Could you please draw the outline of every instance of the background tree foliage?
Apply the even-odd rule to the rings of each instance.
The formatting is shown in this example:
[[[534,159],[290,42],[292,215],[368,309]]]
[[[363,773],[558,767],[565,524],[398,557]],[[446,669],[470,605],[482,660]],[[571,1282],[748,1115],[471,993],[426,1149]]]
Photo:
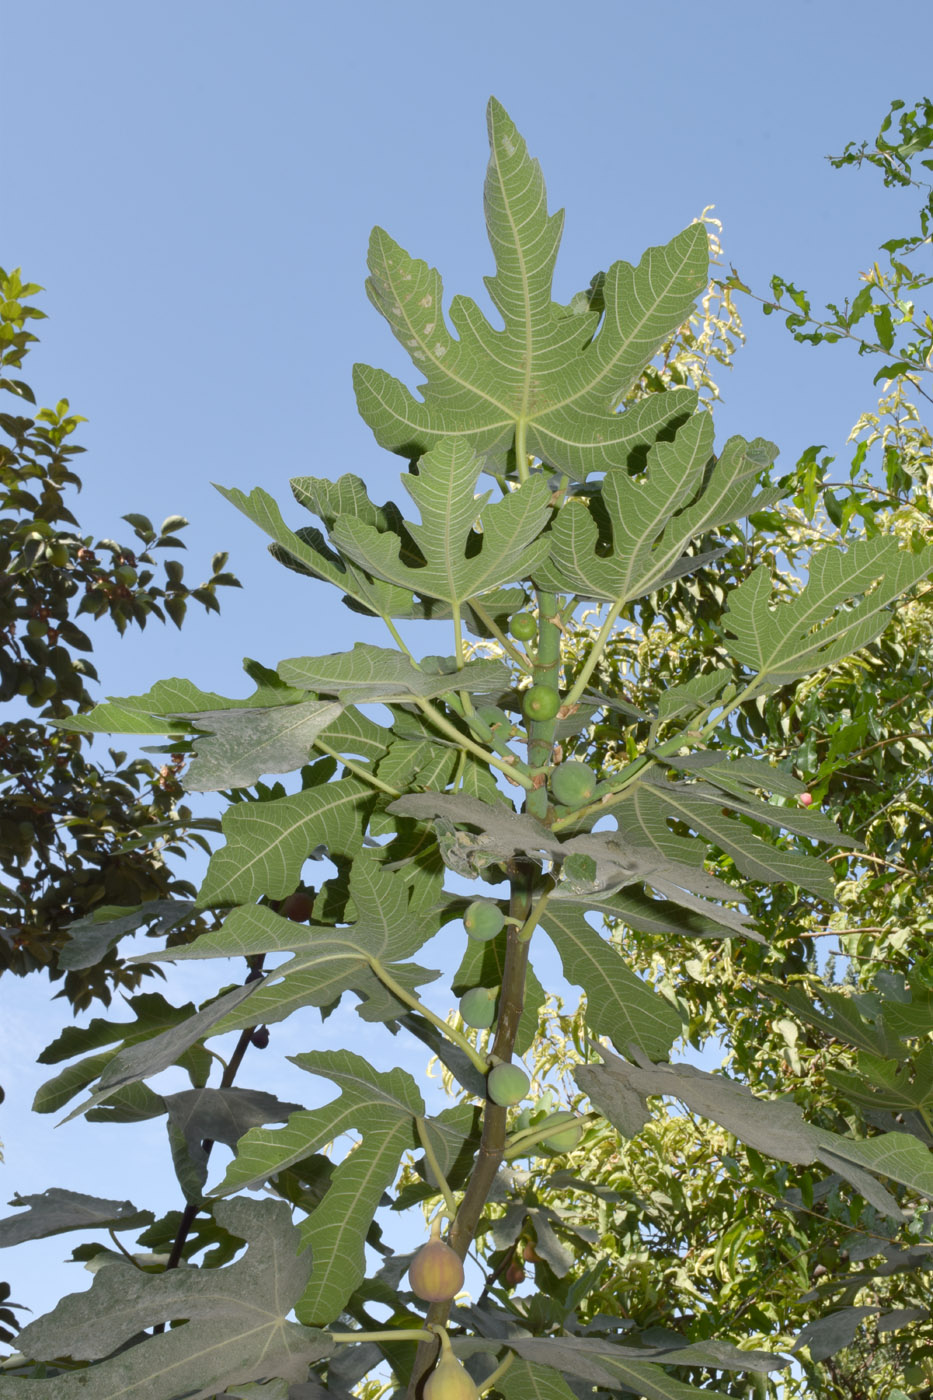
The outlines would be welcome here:
[[[109,619],[120,632],[154,618],[182,625],[190,600],[218,612],[217,588],[238,584],[221,553],[214,556],[208,580],[193,588],[185,584],[179,533],[188,522],[172,515],[157,530],[142,513],[125,516],[136,537],[131,545],[85,534],[69,504],[82,483],[74,464],[83,449],[72,440],[81,420],[65,399],[28,417],[23,408],[36,402],[32,387],[18,375],[36,337],[29,327],[46,315],[32,303],[40,288],[0,269],[0,389],[6,402],[0,421],[0,695],[11,711],[28,707],[35,717],[5,718],[0,733],[0,970],[20,975],[44,966],[77,1010],[96,997],[109,1004],[112,986],[134,989],[147,969],[126,966],[107,943],[86,939],[80,949],[67,933],[68,926],[90,926],[101,908],[193,896],[195,888],[172,871],[170,862],[194,842],[209,850],[197,829],[217,829],[213,821],[194,821],[190,808],[180,803],[179,762],[169,756],[159,765],[110,748],[107,758],[91,752],[88,737],[50,728],[47,721],[89,711],[94,702],[88,685],[98,679],[90,657],[93,643],[78,618]],[[157,554],[165,552],[163,582],[157,580]]]
[[[194,790],[227,790],[231,805],[194,912],[222,927],[146,960],[245,956],[245,981],[194,1009],[151,995],[132,998],[133,1023],[100,1020],[63,1034],[41,1058],[65,1066],[40,1092],[37,1109],[55,1112],[89,1089],[76,1111],[121,1122],[164,1115],[185,1208],[159,1220],[127,1203],[48,1192],[0,1223],[3,1243],[95,1223],[139,1231],[137,1253],[80,1245],[73,1257],[103,1263],[91,1292],[31,1325],[0,1389],[14,1400],[41,1378],[47,1400],[71,1395],[334,1397],[421,1384],[443,1336],[480,1387],[508,1400],[626,1394],[682,1400],[693,1394],[903,1397],[930,1381],[929,1263],[933,1257],[933,998],[926,921],[929,850],[929,438],[909,393],[924,395],[933,323],[904,298],[930,281],[904,263],[927,243],[892,239],[890,272],[874,268],[850,308],[814,322],[806,296],[778,278],[767,306],[785,310],[795,335],[832,341],[871,315],[886,391],[876,414],[859,420],[849,482],[837,482],[817,448],[781,477],[768,444],[733,441],[709,459],[692,392],[714,404],[716,375],[741,341],[738,274],[711,282],[696,314],[702,235],[689,229],[633,269],[617,263],[566,308],[544,299],[559,233],[519,134],[494,102],[486,209],[498,270],[488,287],[507,327],[495,341],[472,302],[454,299],[459,349],[436,328],[440,279],[375,230],[369,293],[429,377],[421,403],[382,372],[358,366],[360,408],[383,444],[413,460],[405,483],[422,523],[370,502],[359,480],[297,479],[294,493],[324,524],[290,530],[266,493],[224,493],[264,528],[289,568],[338,585],[352,608],[394,619],[451,618],[456,656],[422,658],[374,647],[247,668],[257,691],[235,702],[175,681],[68,721],[65,731],[167,734],[170,751],[195,755],[185,781]],[[309,1004],[327,1013],[351,989],[363,1018],[415,1033],[438,1057],[460,1102],[431,1118],[410,1075],[312,1047],[295,1062],[337,1086],[338,1098],[311,1112],[232,1083],[249,1045],[267,1043],[268,1025]],[[432,1015],[416,992],[434,974],[409,960],[428,936],[463,917],[465,898],[444,886],[445,873],[510,885],[512,926],[467,944],[451,993],[487,988],[499,1011],[490,1031]],[[447,1212],[457,1253],[476,1247],[486,1283],[468,1306],[424,1305],[403,1282],[409,1258],[387,1250],[374,1217],[389,1191],[392,1208]],[[899,116],[902,141],[846,154],[911,180],[913,158],[933,141],[930,103]],[[539,919],[587,999],[569,1015],[536,982],[527,943]],[[531,1101],[510,1110],[483,1079],[492,1064],[522,1053],[536,1074]],[[148,909],[96,927],[107,946],[140,925],[161,934],[193,912],[152,897]],[[562,805],[553,767],[575,757],[599,769],[595,799]],[[668,1061],[678,1033],[696,1047],[722,1040],[726,1073],[712,1076]],[[631,372],[604,420],[593,396],[620,341]],[[225,1030],[240,1036],[215,1090],[204,1040]],[[237,1149],[223,1184],[205,1196],[209,1148],[219,1139]],[[193,1088],[162,1097],[144,1081],[172,1062],[185,1068]],[[335,870],[313,900],[300,877],[323,843]],[[878,598],[896,595],[878,560],[911,574],[912,592],[873,618]],[[537,603],[536,638],[520,645],[507,620]],[[526,683],[561,688],[559,715],[536,709]],[[534,355],[539,354],[534,404],[510,417]],[[481,464],[502,489],[493,504],[472,495]],[[616,597],[598,633],[578,604]],[[812,654],[817,626],[841,658],[822,669]],[[852,577],[829,585],[826,562],[843,549]],[[591,396],[585,413],[553,405],[569,388]],[[665,572],[663,540],[683,529],[685,548]],[[350,1126],[360,1141],[340,1159],[327,1146]],[[525,792],[522,814],[502,799],[502,776]],[[257,781],[267,773],[298,773],[299,790]],[[639,552],[637,528],[648,505],[653,549]],[[263,1183],[273,1200],[216,1197]],[[884,486],[872,477],[872,438],[883,446]],[[820,851],[835,844],[836,900]],[[357,708],[371,701],[389,708],[389,727]],[[603,810],[617,817],[622,843],[598,824]],[[785,1370],[791,1349],[805,1373],[802,1384]],[[698,511],[720,489],[730,507]],[[382,1257],[367,1277],[364,1243]],[[751,655],[770,646],[757,680]],[[873,639],[845,656],[849,636]],[[289,956],[266,976],[265,957]]]

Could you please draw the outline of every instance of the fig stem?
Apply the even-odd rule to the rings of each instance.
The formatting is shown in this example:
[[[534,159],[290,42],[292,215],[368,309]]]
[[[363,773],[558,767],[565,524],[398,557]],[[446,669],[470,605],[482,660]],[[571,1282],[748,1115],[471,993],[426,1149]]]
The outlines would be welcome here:
[[[457,1212],[457,1205],[450,1186],[440,1165],[429,1136],[424,1118],[420,1116],[415,1116],[415,1123],[419,1139],[423,1148],[427,1163],[444,1196],[450,1221],[455,1220]]]
[[[503,1156],[506,1136],[507,1109],[487,1099],[483,1116],[482,1136],[471,1174],[463,1194],[457,1215],[448,1237],[450,1246],[463,1260],[475,1235],[483,1210]],[[500,1060],[507,1061],[511,1058],[523,1006],[529,944],[519,941],[517,929],[513,926],[508,928],[505,963],[503,969],[498,1023],[492,1051]],[[511,893],[510,913],[523,924],[531,910],[532,894],[539,869],[532,860],[516,856],[508,863]],[[407,1390],[407,1400],[417,1400],[423,1379],[435,1360],[429,1348],[419,1344]],[[428,1313],[428,1326],[442,1326],[449,1316],[450,1302],[431,1304]]]
[[[470,607],[514,662],[526,672],[530,672],[532,668],[528,660],[509,640],[477,600],[473,599],[470,603]]]
[[[510,1136],[506,1141],[505,1156],[506,1160],[523,1155],[536,1143],[553,1134],[563,1128],[582,1121],[581,1117],[569,1109],[551,1115],[532,1127]],[[583,1115],[584,1119],[589,1115]]]
[[[533,673],[533,684],[549,687],[556,692],[559,685],[561,658],[561,632],[552,619],[559,614],[559,600],[553,593],[538,591],[537,602],[539,621],[539,638]],[[556,716],[546,720],[528,720],[526,763],[531,771],[547,766],[551,759],[557,722]],[[548,798],[546,788],[540,787],[528,792],[525,803],[525,810],[542,821],[547,820]]]
[[[395,798],[402,796],[401,792],[377,777],[377,776],[330,746],[319,738],[315,738],[312,745],[321,752],[338,760],[344,768],[372,786]]]
[[[355,1343],[371,1341],[400,1341],[429,1342],[434,1340],[434,1333],[422,1328],[364,1331],[338,1332],[329,1331],[327,1334],[331,1340],[337,1343]]]
[[[394,978],[377,958],[371,956],[369,963],[372,970],[381,983],[407,1006],[418,1012],[467,1055],[473,1065],[481,1074],[485,1075],[488,1067],[487,1062],[475,1049],[469,1040],[447,1022],[443,1020],[411,994]]]
[[[527,942],[531,937],[545,910],[554,887],[554,881],[549,877],[544,889],[538,899],[524,923],[520,927],[518,937],[520,942]]]
[[[499,1380],[508,1370],[514,1362],[515,1358],[515,1352],[509,1351],[503,1360],[485,1380],[478,1388],[481,1396],[494,1387]]]
[[[533,781],[519,769],[514,767],[494,753],[475,742],[460,730],[428,701],[421,697],[412,695],[414,702],[433,726],[463,749],[467,750],[487,765],[495,768],[504,773],[515,783],[529,790],[533,788]]]

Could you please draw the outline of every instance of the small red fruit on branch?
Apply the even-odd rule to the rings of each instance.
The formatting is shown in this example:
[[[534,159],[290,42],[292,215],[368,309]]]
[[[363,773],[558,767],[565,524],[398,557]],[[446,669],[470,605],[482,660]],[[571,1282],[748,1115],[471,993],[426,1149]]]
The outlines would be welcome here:
[[[296,891],[283,900],[279,908],[279,913],[290,920],[297,922],[306,922],[310,917],[313,909],[314,895],[301,891]]]
[[[814,799],[811,793],[807,792],[803,792],[798,798],[799,805],[806,807],[812,805]]]

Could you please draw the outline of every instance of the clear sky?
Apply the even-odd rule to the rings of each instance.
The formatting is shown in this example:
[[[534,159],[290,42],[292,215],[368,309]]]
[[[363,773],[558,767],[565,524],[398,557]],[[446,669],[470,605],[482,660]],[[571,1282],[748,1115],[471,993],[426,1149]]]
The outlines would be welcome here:
[[[383,637],[378,625],[347,612],[324,586],[309,586],[268,559],[262,535],[211,489],[211,483],[268,489],[287,505],[289,476],[361,473],[380,500],[397,492],[401,461],[381,452],[356,414],[349,373],[358,359],[415,379],[363,290],[367,236],[374,222],[442,270],[447,291],[483,296],[480,278],[493,269],[482,223],[482,183],[487,154],[484,108],[490,93],[502,100],[543,165],[552,207],[568,209],[557,291],[565,300],[617,257],[636,261],[648,244],[665,241],[712,203],[724,224],[725,255],[758,290],[776,270],[825,299],[842,299],[913,202],[882,190],[874,172],[833,171],[822,157],[875,133],[892,97],[917,98],[928,88],[933,16],[929,0],[906,0],[892,22],[864,0],[640,4],[627,0],[472,0],[472,4],[200,0],[33,0],[2,5],[5,164],[0,261],[45,286],[42,346],[29,355],[27,377],[44,403],[66,395],[86,418],[79,517],[85,532],[129,539],[122,513],[187,514],[190,567],[196,573],[216,549],[227,549],[245,590],[224,593],[221,619],[193,613],[182,634],[151,628],[120,641],[97,629],[94,652],[105,694],[132,694],[173,673],[229,694],[247,693],[239,659],[320,653]],[[2,1200],[66,1180],[82,1189],[164,1207],[174,1202],[161,1123],[135,1130],[28,1123],[27,1107],[40,1074],[28,1062],[46,1041],[48,986],[38,978],[2,986],[7,1029],[0,1049],[28,1060],[8,1094]],[[844,348],[804,348],[746,303],[748,343],[724,389],[719,432],[773,438],[788,465],[813,441],[842,456],[851,422],[874,401],[871,367]],[[78,1237],[53,1239],[0,1260],[20,1299],[40,1309],[88,1278],[57,1265]],[[276,1090],[309,1103],[309,1079],[295,1070]],[[143,1172],[156,1157],[162,1186]]]

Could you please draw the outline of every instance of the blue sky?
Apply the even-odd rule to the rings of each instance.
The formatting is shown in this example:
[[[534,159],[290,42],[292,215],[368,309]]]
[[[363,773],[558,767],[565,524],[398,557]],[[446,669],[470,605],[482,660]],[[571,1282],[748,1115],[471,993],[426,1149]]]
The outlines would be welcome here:
[[[665,241],[712,203],[724,224],[725,255],[757,289],[777,270],[813,291],[817,303],[849,295],[880,241],[910,217],[911,197],[882,191],[873,173],[834,172],[822,157],[873,134],[892,97],[918,98],[928,86],[933,14],[926,0],[903,4],[889,44],[876,6],[862,0],[646,6],[628,0],[447,5],[160,0],[160,4],[34,0],[3,14],[6,173],[0,261],[45,286],[42,345],[29,356],[27,377],[45,403],[66,395],[86,418],[79,517],[86,532],[129,539],[122,513],[185,514],[192,572],[222,547],[246,587],[224,595],[221,619],[193,614],[182,634],[151,628],[120,641],[98,628],[94,641],[103,694],[137,693],[168,674],[235,695],[248,691],[239,661],[343,649],[353,640],[385,641],[378,624],[348,613],[324,587],[308,586],[270,561],[261,535],[211,488],[212,481],[248,490],[259,483],[287,504],[289,476],[361,473],[380,500],[397,492],[401,461],[381,452],[356,414],[349,372],[358,359],[414,379],[363,289],[367,235],[378,221],[409,251],[440,266],[447,291],[477,294],[492,265],[482,221],[486,98],[497,95],[544,166],[552,206],[568,209],[556,292],[565,300],[617,257],[636,260],[648,244]],[[779,323],[746,306],[747,345],[723,390],[719,432],[773,438],[788,465],[813,441],[840,454],[854,418],[874,401],[870,366],[845,349],[795,346]],[[161,1129],[52,1128],[26,1114],[39,1074],[30,1066],[9,1090],[3,1196],[63,1183],[161,1208],[175,1203]],[[0,1267],[20,1298],[41,1309],[88,1278],[57,1264],[73,1243],[65,1236],[7,1256]],[[48,985],[37,979],[4,983],[5,1049],[30,1059],[50,1037],[63,1003],[48,1011]],[[310,1103],[308,1078],[292,1070],[275,1083],[276,1092]],[[348,1009],[344,1029],[357,1036],[360,1022]]]

